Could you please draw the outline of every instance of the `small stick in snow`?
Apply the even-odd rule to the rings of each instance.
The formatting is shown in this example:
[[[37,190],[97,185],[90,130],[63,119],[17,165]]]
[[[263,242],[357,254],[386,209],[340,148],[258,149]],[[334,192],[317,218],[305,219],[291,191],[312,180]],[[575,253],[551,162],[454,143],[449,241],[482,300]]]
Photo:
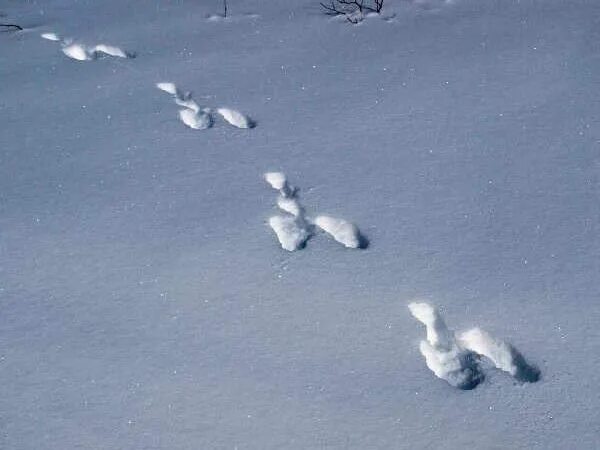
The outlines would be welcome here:
[[[19,25],[15,24],[0,24],[1,27],[5,27],[10,29],[4,31],[14,31],[14,30],[18,31],[22,31],[23,29],[24,28]]]

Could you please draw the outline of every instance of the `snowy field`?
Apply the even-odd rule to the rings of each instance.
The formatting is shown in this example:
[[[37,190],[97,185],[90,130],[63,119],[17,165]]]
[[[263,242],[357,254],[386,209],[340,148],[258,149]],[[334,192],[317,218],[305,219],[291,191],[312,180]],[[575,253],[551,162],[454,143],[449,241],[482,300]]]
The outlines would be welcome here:
[[[318,0],[230,0],[227,19],[220,0],[0,0],[0,23],[21,25],[0,30],[0,450],[534,449],[598,449],[600,440],[600,103],[600,2],[596,0],[386,0],[381,15],[372,15],[357,24],[324,15]]]

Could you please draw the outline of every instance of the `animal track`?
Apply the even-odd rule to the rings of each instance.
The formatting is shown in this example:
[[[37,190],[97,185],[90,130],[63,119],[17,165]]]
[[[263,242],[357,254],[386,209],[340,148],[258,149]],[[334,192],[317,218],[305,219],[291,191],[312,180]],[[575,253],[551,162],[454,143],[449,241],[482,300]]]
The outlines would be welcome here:
[[[438,310],[426,303],[410,303],[408,307],[412,315],[426,326],[427,339],[420,342],[420,350],[425,359],[427,366],[437,377],[445,380],[450,384],[461,389],[473,389],[485,378],[484,369],[481,363],[482,357],[487,358],[493,366],[508,373],[520,382],[536,382],[539,378],[540,374],[538,369],[528,364],[520,353],[509,344],[495,338],[478,328],[471,329],[456,336],[454,332],[448,329]]]
[[[333,239],[349,248],[358,248],[360,245],[360,235],[359,231],[355,225],[344,220],[324,215],[315,217],[314,224],[330,235]]]
[[[476,327],[459,334],[459,341],[463,347],[479,355],[486,357],[492,362],[495,367],[508,373],[520,382],[535,382],[539,380],[540,372],[537,368],[527,363],[524,358],[512,345],[494,338],[486,332]]]
[[[297,250],[304,247],[306,242],[313,234],[312,227],[306,220],[303,208],[298,201],[296,189],[290,187],[284,174],[280,172],[270,172],[264,174],[265,180],[270,184],[272,188],[279,191],[279,196],[277,201],[278,207],[288,215],[275,215],[269,219],[269,224],[275,233],[283,249],[291,251]]]
[[[319,214],[313,221],[306,216],[304,207],[300,203],[297,196],[297,190],[289,185],[285,174],[278,172],[269,172],[264,174],[265,180],[270,184],[272,188],[279,191],[279,195],[277,199],[277,206],[286,214],[274,216],[269,219],[269,224],[275,233],[281,245],[285,250],[292,251],[303,248],[308,240],[313,236],[317,226],[338,242],[349,248],[366,248],[366,242],[355,225],[345,220]]]
[[[215,111],[219,114],[230,124],[238,128],[244,129],[253,128],[254,124],[250,119],[239,112],[228,108],[219,108]]]
[[[51,41],[60,43],[62,47],[62,51],[66,56],[79,61],[87,61],[97,59],[105,55],[122,58],[133,58],[135,54],[128,53],[117,47],[105,44],[99,44],[91,47],[75,42],[69,38],[63,39],[55,33],[51,32],[41,33],[41,38]]]
[[[308,228],[303,225],[301,221],[299,221],[297,217],[277,215],[270,218],[269,220],[269,224],[275,233],[283,249],[290,251],[293,251],[304,247],[306,241],[310,238],[311,234]]]
[[[174,102],[184,108],[179,110],[179,118],[185,125],[192,129],[201,130],[209,128],[214,124],[214,112],[209,108],[201,108],[192,98],[191,93],[182,91],[173,83],[169,82],[160,82],[155,84],[157,88],[173,96]],[[238,128],[248,129],[255,126],[254,122],[249,118],[238,111],[227,108],[217,108],[215,112],[222,116],[226,122]]]
[[[60,41],[60,37],[57,34],[50,32],[46,33],[42,33],[41,36],[44,39],[52,41]]]

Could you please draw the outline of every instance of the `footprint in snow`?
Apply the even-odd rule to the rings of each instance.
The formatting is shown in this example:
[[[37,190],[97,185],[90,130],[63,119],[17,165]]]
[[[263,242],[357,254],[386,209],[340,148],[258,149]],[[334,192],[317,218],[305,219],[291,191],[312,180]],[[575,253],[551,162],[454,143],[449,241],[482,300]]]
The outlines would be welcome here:
[[[468,330],[457,335],[448,329],[438,310],[427,303],[414,302],[408,305],[411,314],[426,327],[426,340],[420,341],[420,350],[428,367],[437,377],[445,380],[451,385],[464,390],[473,389],[485,379],[483,359],[487,360],[494,367],[508,373],[520,382],[534,382],[539,379],[540,373],[538,369],[527,363],[522,355],[510,344],[494,338],[486,332],[478,328]]]
[[[273,215],[269,220],[269,226],[273,229],[282,248],[289,251],[294,251],[303,248],[308,240],[313,234],[312,228],[305,216],[304,209],[300,204],[297,197],[297,190],[291,187],[288,183],[285,175],[280,172],[270,172],[263,175],[265,179],[271,186],[271,187],[279,192],[277,203],[278,207],[286,214]]]
[[[104,44],[100,44],[93,46],[87,46],[81,43],[76,42],[69,38],[65,39],[61,38],[58,34],[51,32],[41,33],[43,39],[55,42],[59,42],[62,48],[63,53],[70,58],[79,61],[89,61],[99,59],[103,57],[108,56],[128,59],[136,56],[132,53],[126,52],[120,48],[115,46]]]
[[[355,225],[345,220],[324,215],[319,215],[313,219],[307,216],[304,208],[299,202],[297,189],[290,186],[285,175],[280,172],[269,172],[264,174],[264,178],[271,187],[279,192],[277,200],[277,206],[283,213],[270,218],[268,223],[273,230],[282,248],[289,251],[294,251],[305,247],[307,241],[314,235],[317,228],[322,230],[336,241],[348,248],[367,248],[367,242]]]
[[[214,112],[218,114],[228,123],[238,128],[246,129],[255,127],[254,123],[250,118],[235,110],[227,108],[218,108],[214,111],[209,108],[201,108],[192,98],[191,93],[180,90],[174,83],[168,82],[160,82],[155,85],[160,90],[172,95],[175,104],[182,107],[179,111],[179,118],[182,123],[190,128],[197,130],[203,130],[212,127],[214,120]]]

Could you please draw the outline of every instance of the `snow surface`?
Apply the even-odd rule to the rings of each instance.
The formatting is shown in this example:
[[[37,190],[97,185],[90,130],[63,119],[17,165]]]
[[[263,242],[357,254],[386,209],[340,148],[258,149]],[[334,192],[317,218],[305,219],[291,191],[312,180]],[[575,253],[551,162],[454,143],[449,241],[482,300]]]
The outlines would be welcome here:
[[[426,303],[413,302],[408,305],[411,314],[426,326],[427,339],[421,342],[419,347],[428,367],[436,376],[461,389],[473,389],[485,379],[485,370],[482,359],[486,357],[493,367],[504,371],[511,375],[521,382],[538,382],[540,377],[539,369],[526,363],[524,358],[513,346],[493,337],[488,333],[476,327],[467,331],[460,333],[458,338],[447,327],[438,310]]]
[[[600,2],[593,0],[386,0],[382,16],[367,17],[357,26],[322,15],[317,0],[280,1],[230,0],[227,20],[206,19],[222,12],[222,2],[187,1],[149,2],[44,0],[0,2],[1,22],[21,24],[25,30],[0,32],[0,387],[0,448],[13,450],[118,449],[196,450],[201,449],[597,449],[599,436],[600,268],[600,124]],[[406,307],[416,297],[436,306],[453,330],[479,329],[519,350],[540,375],[538,382],[523,382],[499,370],[485,368],[485,379],[473,390],[456,389],[430,372],[418,347],[426,332]],[[352,220],[370,241],[363,252],[347,249],[319,233],[300,252],[283,251],[268,226],[278,195],[260,179],[266,171],[281,171],[301,187],[300,202],[310,212]],[[163,80],[192,90],[200,109],[229,106],[256,119],[257,127],[244,131],[217,120],[211,129],[200,133],[181,126],[175,102],[154,86]],[[102,57],[81,64],[64,56],[60,44],[40,38],[41,33],[55,33],[92,46],[109,42],[137,58]]]

